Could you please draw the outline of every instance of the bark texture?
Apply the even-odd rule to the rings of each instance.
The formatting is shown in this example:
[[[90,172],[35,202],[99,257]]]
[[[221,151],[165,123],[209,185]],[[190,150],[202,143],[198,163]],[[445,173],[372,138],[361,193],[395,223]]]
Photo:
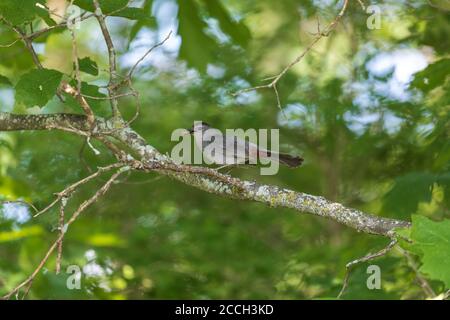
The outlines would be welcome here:
[[[306,213],[330,219],[361,232],[383,236],[392,237],[394,228],[411,226],[409,222],[381,217],[365,213],[356,209],[348,208],[339,203],[327,200],[323,197],[302,193],[272,185],[265,185],[252,181],[241,180],[208,168],[174,164],[170,158],[162,154],[130,127],[125,125],[121,126],[97,117],[92,129],[84,115],[66,114],[31,115],[20,115],[0,112],[0,131],[35,130],[47,130],[60,129],[99,139],[104,142],[107,137],[121,143],[122,148],[113,150],[117,157],[131,164],[134,169],[148,171],[156,171],[188,185],[210,193],[234,199],[254,201],[264,203],[272,207],[281,207],[293,209],[302,213]]]

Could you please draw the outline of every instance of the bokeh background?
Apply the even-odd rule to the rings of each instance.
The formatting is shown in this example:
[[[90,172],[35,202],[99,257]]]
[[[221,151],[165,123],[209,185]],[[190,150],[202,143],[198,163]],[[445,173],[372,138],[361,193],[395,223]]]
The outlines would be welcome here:
[[[415,213],[437,219],[450,217],[450,94],[448,77],[450,20],[448,1],[363,1],[381,8],[381,28],[370,30],[365,23],[369,16],[356,1],[351,1],[343,20],[329,37],[322,39],[305,58],[282,78],[278,86],[283,114],[278,107],[274,92],[270,89],[231,96],[234,91],[263,83],[262,79],[278,73],[312,41],[319,21],[322,28],[334,19],[343,1],[326,0],[282,1],[260,0],[147,0],[131,2],[146,11],[146,17],[136,21],[113,16],[107,19],[119,56],[120,73],[125,73],[152,46],[173,32],[167,43],[153,51],[136,74],[134,88],[140,92],[142,111],[133,127],[162,152],[169,152],[174,144],[170,139],[172,129],[190,127],[194,120],[204,120],[218,128],[280,128],[281,150],[305,157],[304,166],[294,170],[282,168],[276,176],[260,176],[257,169],[234,169],[233,175],[317,195],[378,215],[407,220]],[[235,201],[208,194],[155,174],[132,173],[86,212],[71,228],[64,241],[63,270],[74,263],[83,269],[82,290],[67,290],[66,285],[67,274],[54,275],[54,257],[33,283],[29,298],[124,299],[224,298],[281,299],[331,298],[339,292],[347,262],[386,245],[387,239],[358,233],[335,222],[285,209],[273,209],[257,203]],[[89,170],[114,160],[105,149],[96,157],[79,137],[57,132],[0,133],[0,196],[3,200],[24,199],[43,209],[53,198],[53,193],[89,174]],[[58,213],[56,209],[34,219],[31,210],[21,203],[0,206],[0,294],[6,293],[33,271],[57,235]],[[375,262],[382,270],[382,290],[367,290],[365,265],[358,267],[352,275],[346,298],[379,299],[424,298],[413,270],[401,252],[395,251]],[[102,96],[108,79],[106,47],[96,20],[88,18],[77,33],[80,57],[90,56],[99,66],[99,76],[83,74],[83,80],[89,83],[88,94]],[[44,66],[70,74],[72,70],[71,36],[67,30],[56,30],[36,39],[34,45]],[[34,68],[31,56],[20,41],[11,46],[0,48],[0,73],[15,84],[21,75]],[[54,98],[42,110],[26,107],[14,99],[14,88],[5,81],[0,81],[0,110],[18,112],[80,112]],[[71,209],[94,192],[103,181],[97,180],[79,191],[68,204]],[[134,113],[136,102],[128,96],[120,100],[121,111],[129,119]],[[0,45],[12,44],[17,34],[0,24]],[[96,113],[108,115],[108,102],[92,99]],[[66,0],[49,0],[48,5],[64,13]],[[43,19],[35,18],[33,30],[45,27]],[[443,290],[442,282],[430,282],[436,291]]]

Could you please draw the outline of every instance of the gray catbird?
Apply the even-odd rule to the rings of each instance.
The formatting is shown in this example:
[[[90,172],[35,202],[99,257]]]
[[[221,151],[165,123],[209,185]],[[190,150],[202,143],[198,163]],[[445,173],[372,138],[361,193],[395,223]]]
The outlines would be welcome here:
[[[236,135],[224,134],[219,130],[211,127],[205,122],[198,121],[188,130],[190,134],[193,134],[196,145],[203,151],[204,157],[211,162],[220,165],[252,164],[256,164],[258,158],[271,159],[292,168],[298,167],[302,164],[303,158],[296,156],[292,156],[287,154],[277,153],[261,148],[257,145],[246,140],[240,139]],[[206,149],[214,149],[214,152],[205,152]]]

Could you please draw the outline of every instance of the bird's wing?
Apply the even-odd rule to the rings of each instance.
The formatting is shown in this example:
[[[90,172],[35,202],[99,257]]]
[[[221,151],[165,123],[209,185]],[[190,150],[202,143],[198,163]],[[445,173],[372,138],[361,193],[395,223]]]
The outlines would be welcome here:
[[[235,135],[227,135],[224,143],[224,147],[228,150],[233,150],[236,160],[239,160],[239,162],[245,162],[250,159],[256,159],[258,152],[258,146],[251,142],[246,139],[242,139]]]

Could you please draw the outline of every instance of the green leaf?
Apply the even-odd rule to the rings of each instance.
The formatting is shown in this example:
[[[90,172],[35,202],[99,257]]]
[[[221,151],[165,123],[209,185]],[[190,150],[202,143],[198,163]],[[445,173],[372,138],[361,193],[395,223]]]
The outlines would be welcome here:
[[[16,90],[15,96],[16,102],[24,104],[27,108],[38,106],[42,107],[55,95],[63,74],[59,71],[48,69],[35,69],[21,76],[15,88]]]
[[[2,0],[0,3],[0,15],[4,17],[7,21],[12,23],[14,25],[22,24],[22,23],[33,20],[35,16],[36,12],[35,5],[33,4],[37,1],[29,0],[18,1],[8,0]]]
[[[0,0],[0,16],[3,16],[6,20],[14,25],[19,25],[33,20],[37,14],[39,8],[35,6],[38,1],[34,0],[23,0],[19,1],[15,0]]]
[[[6,231],[0,232],[0,243],[8,242],[17,240],[29,237],[42,235],[44,231],[42,227],[40,226],[31,226],[29,227],[25,227],[21,229],[10,231]]]
[[[100,0],[99,3],[102,10],[103,14],[113,16],[122,17],[133,20],[140,20],[151,19],[150,12],[142,8],[136,7],[128,7],[129,0]],[[75,0],[74,4],[87,11],[94,12],[95,8],[92,0]]]
[[[150,19],[142,19],[137,21],[133,26],[130,31],[129,40],[129,45],[133,39],[134,40],[137,35],[139,32],[143,27],[154,28],[156,27],[156,19],[152,19],[148,18]],[[143,5],[142,9],[145,13],[150,14],[153,2],[153,0],[146,0]]]
[[[250,32],[246,25],[241,22],[234,21],[220,1],[212,0],[204,0],[206,8],[210,15],[218,20],[222,31],[230,36],[234,42],[242,46],[242,47],[246,47],[251,37]]]
[[[36,13],[39,17],[43,19],[48,26],[54,26],[58,24],[51,18],[49,11],[45,9],[40,7],[36,7]]]
[[[6,77],[2,75],[0,75],[0,86],[4,85],[8,86],[12,85],[9,79]]]
[[[179,7],[178,14],[179,26],[178,30],[182,40],[180,51],[180,57],[187,61],[188,65],[195,68],[201,72],[205,72],[208,62],[214,61],[217,46],[215,40],[206,34],[204,31],[207,27],[206,23],[201,18],[198,13],[198,8],[195,2],[191,0],[178,1]]]
[[[425,92],[427,92],[435,88],[440,85],[444,84],[449,76],[448,71],[450,68],[450,59],[446,58],[447,59],[442,59],[430,65],[423,70],[415,74],[414,79],[411,83],[411,87],[419,89]]]
[[[428,202],[431,200],[433,183],[436,181],[436,176],[428,173],[411,173],[404,176],[397,178],[391,190],[385,195],[383,206],[383,211],[393,213],[395,213],[397,217],[408,217],[413,213],[415,213],[420,202]]]
[[[78,60],[79,64],[80,71],[96,76],[99,74],[98,67],[96,62],[90,59],[90,57],[86,57]]]
[[[144,10],[143,8],[131,7],[129,7],[111,15],[126,18],[132,20],[152,20],[153,18],[151,17],[149,12]]]
[[[99,0],[99,3],[102,10],[103,14],[109,14],[115,11],[117,11],[127,7],[128,3],[128,0]],[[73,5],[76,5],[83,9],[92,12],[96,11],[92,0],[75,0]]]
[[[433,221],[426,217],[418,215],[412,215],[412,225],[410,238],[413,242],[411,246],[418,252],[421,258],[422,265],[419,270],[433,279],[443,281],[447,288],[450,288],[450,219],[448,219],[438,222]]]

